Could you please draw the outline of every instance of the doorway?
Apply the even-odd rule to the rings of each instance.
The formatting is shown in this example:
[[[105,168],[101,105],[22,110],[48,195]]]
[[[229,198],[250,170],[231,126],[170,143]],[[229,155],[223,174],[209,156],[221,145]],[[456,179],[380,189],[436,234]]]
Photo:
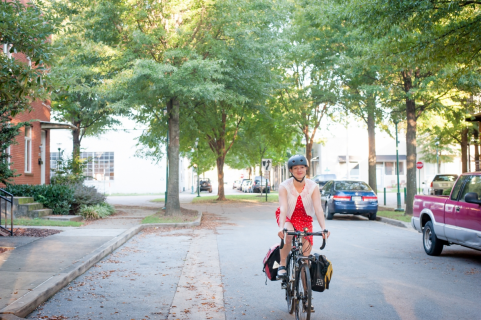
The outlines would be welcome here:
[[[41,163],[40,161],[41,171],[41,184],[44,185],[46,181],[46,156],[45,158],[46,152],[46,132],[47,131],[43,130],[41,132],[41,140],[40,151],[40,155]]]

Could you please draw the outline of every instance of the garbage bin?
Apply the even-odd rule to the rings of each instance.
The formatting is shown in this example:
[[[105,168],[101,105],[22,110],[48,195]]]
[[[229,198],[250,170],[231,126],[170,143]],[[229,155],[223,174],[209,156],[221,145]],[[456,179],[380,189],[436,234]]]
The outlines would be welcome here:
[[[443,195],[443,189],[435,189],[434,191],[434,195]]]

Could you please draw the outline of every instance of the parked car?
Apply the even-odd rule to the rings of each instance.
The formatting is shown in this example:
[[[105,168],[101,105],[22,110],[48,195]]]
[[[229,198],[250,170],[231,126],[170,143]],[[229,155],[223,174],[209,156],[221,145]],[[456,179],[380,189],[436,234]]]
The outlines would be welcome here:
[[[244,181],[249,180],[251,179],[247,179],[245,178],[240,180],[239,181],[239,185],[237,186],[237,190],[243,191],[242,190],[242,186],[244,182]]]
[[[423,182],[424,185],[423,190],[423,194],[428,195],[442,195],[445,190],[451,190],[458,176],[457,174],[438,174],[433,176],[427,180],[427,184]]]
[[[252,181],[248,179],[244,179],[244,180],[241,186],[240,190],[244,192],[245,192],[244,189],[247,189],[247,185]]]
[[[233,184],[233,189],[237,189],[238,188],[241,181],[242,180],[235,180]]]
[[[209,178],[204,178],[199,181],[200,189],[200,191],[209,191],[209,193],[212,193],[212,185]]]
[[[319,184],[320,189],[322,189],[327,182],[331,180],[335,180],[336,179],[336,175],[334,174],[321,174],[313,177],[314,178],[310,179]]]
[[[481,250],[481,172],[474,172],[462,174],[457,180],[449,196],[433,195],[416,195],[414,199],[413,208],[413,216],[411,220],[412,226],[418,231],[424,233],[422,239],[425,252],[429,255],[435,256],[440,255],[445,245],[457,244],[474,249]]]
[[[375,220],[377,215],[378,207],[378,200],[376,195],[369,185],[362,181],[346,180],[332,180],[327,182],[321,192],[321,201],[324,211],[326,219],[331,220],[336,213],[343,214],[365,215],[371,220]]]
[[[242,190],[245,193],[252,193],[252,180],[249,180],[245,182],[243,187]]]
[[[261,193],[261,191],[263,192],[270,193],[271,188],[269,184],[269,179],[259,176],[255,176],[253,180],[252,188],[252,192],[255,193]]]

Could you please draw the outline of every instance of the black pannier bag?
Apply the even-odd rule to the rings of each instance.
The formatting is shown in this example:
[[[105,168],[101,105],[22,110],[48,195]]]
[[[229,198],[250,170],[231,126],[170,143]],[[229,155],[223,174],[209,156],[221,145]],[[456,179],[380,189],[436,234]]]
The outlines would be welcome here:
[[[263,272],[265,272],[266,276],[269,280],[273,281],[277,280],[277,273],[280,261],[280,253],[279,244],[277,244],[270,247],[266,255],[263,260]]]
[[[310,270],[311,280],[311,286],[313,291],[322,292],[326,289],[329,289],[329,285],[332,275],[333,271],[331,262],[324,257],[326,256],[315,253],[314,258],[311,262]]]

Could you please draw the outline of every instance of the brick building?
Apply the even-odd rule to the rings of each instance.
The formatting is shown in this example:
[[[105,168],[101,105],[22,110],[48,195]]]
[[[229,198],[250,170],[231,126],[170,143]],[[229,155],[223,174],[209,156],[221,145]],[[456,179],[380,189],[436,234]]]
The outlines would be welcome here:
[[[16,144],[12,144],[9,149],[12,164],[11,168],[15,170],[20,176],[13,179],[14,184],[29,184],[33,185],[44,184],[49,184],[50,180],[50,163],[49,159],[50,149],[50,129],[70,129],[74,127],[70,124],[50,123],[50,114],[51,112],[50,101],[36,101],[32,103],[32,110],[18,115],[11,121],[15,124],[24,121],[34,120],[31,127],[21,129],[19,134],[16,138]],[[18,53],[10,54],[9,50],[11,46],[10,44],[3,44],[3,54],[11,58],[19,60],[31,66],[30,60],[22,53]],[[20,0],[24,5],[28,2],[25,0]]]

